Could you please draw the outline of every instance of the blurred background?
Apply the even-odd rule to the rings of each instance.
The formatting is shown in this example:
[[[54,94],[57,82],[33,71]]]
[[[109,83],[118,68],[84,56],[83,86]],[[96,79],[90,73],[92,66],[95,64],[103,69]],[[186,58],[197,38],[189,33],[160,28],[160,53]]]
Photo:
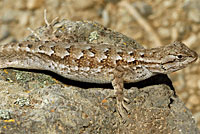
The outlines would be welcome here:
[[[80,20],[88,20],[95,21],[118,32],[120,32],[134,39],[146,48],[156,47],[169,44],[176,40],[182,41],[187,44],[187,46],[194,50],[200,55],[200,1],[198,0],[120,0],[15,0],[17,1],[9,0],[0,0],[0,44],[4,44],[9,42],[22,40],[31,33],[27,28],[35,29],[41,26],[45,25],[44,18],[44,9],[47,9],[47,18],[50,23],[55,18],[73,20],[73,21]],[[200,60],[197,60],[197,62],[184,69],[169,75],[175,88],[177,94],[182,101],[186,104],[187,108],[191,110],[196,121],[200,129]]]

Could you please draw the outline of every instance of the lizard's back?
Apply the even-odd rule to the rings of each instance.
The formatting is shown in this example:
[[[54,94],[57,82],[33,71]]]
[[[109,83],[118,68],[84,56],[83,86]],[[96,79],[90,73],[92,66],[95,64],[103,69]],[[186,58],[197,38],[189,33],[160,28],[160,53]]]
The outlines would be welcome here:
[[[131,65],[135,59],[133,57],[135,53],[134,49],[126,46],[116,47],[112,45],[104,44],[71,43],[57,42],[50,42],[46,43],[42,42],[23,42],[19,43],[12,43],[0,46],[0,57],[1,63],[0,67],[3,68],[10,67],[17,68],[36,69],[45,70],[49,70],[59,74],[63,76],[74,80],[90,82],[99,83],[110,83],[113,78],[113,72],[116,66],[120,65],[127,66]]]

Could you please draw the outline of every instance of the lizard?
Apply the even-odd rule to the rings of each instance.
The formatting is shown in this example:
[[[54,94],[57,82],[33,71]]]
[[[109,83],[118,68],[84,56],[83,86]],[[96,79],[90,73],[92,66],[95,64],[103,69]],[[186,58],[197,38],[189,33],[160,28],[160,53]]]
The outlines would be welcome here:
[[[112,83],[115,93],[117,100],[117,108],[119,113],[123,116],[123,110],[130,111],[125,102],[130,101],[123,95],[124,83],[136,82],[141,81],[155,75],[160,73],[164,74],[168,74],[184,68],[197,60],[198,56],[196,52],[188,48],[184,43],[176,41],[168,45],[162,46],[160,47],[147,49],[141,48],[136,49],[130,46],[115,46],[111,44],[105,43],[74,42],[54,41],[24,41],[17,43],[11,43],[5,44],[0,46],[0,68],[20,68],[42,70],[46,70],[54,72],[66,78],[78,81],[96,83]]]

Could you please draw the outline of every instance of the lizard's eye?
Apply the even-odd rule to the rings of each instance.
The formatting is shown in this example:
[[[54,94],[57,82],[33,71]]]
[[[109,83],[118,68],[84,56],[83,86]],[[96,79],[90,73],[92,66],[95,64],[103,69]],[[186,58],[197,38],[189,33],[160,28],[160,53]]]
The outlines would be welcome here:
[[[182,59],[183,56],[181,55],[176,56],[179,58],[177,59]]]

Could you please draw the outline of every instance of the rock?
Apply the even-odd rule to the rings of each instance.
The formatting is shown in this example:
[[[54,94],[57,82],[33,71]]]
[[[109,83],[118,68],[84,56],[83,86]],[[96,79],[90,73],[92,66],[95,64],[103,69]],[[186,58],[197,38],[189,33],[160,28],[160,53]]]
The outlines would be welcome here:
[[[27,8],[30,9],[35,9],[41,7],[43,4],[44,0],[28,0],[27,3]]]
[[[133,5],[134,6],[138,9],[141,14],[146,17],[152,14],[152,7],[148,4],[144,2],[140,1],[136,1],[138,2],[134,2]]]
[[[184,5],[185,6],[183,6],[187,13],[188,17],[188,19],[194,22],[199,23],[200,23],[200,13],[199,15],[200,9],[200,1],[198,0],[185,0]]]
[[[0,133],[26,133],[28,130],[36,133],[67,133],[69,134],[80,133],[139,133],[144,134],[153,133],[157,134],[164,133],[186,133],[191,133],[195,134],[200,133],[196,125],[191,113],[184,105],[184,104],[166,84],[148,86],[148,83],[155,82],[153,79],[162,79],[164,75],[157,76],[141,82],[133,84],[126,84],[125,87],[130,89],[124,91],[127,98],[131,100],[130,104],[126,104],[130,107],[130,114],[123,119],[119,116],[116,107],[116,99],[112,98],[105,100],[104,99],[107,95],[113,92],[111,84],[107,85],[93,84],[89,84],[68,80],[61,78],[64,84],[55,82],[51,84],[51,77],[45,75],[32,72],[26,73],[28,72],[17,71],[23,78],[28,77],[24,83],[22,79],[15,79],[12,77],[14,84],[0,79],[0,106],[2,110],[9,111],[11,119],[5,119],[0,121]],[[41,87],[32,89],[28,88],[26,89],[28,82],[33,82],[40,83]],[[29,101],[28,105],[20,105],[14,103],[21,98]],[[10,76],[8,77],[15,76],[12,70],[8,70],[5,76],[5,72],[1,72],[1,77]],[[5,126],[11,128],[13,129],[5,129]],[[140,86],[145,86],[142,88],[135,88]],[[53,77],[59,77],[54,74]],[[25,72],[25,76],[21,75]],[[71,86],[65,86],[67,85],[73,85]],[[29,79],[34,77],[34,79]]]
[[[197,95],[194,94],[190,96],[188,100],[188,104],[189,103],[193,105],[198,105],[200,103]]]
[[[16,16],[16,15],[13,10],[9,9],[11,10],[8,10],[3,14],[0,16],[0,20],[4,23],[6,24],[14,21]]]
[[[1,41],[7,38],[10,34],[10,33],[9,29],[7,25],[0,25],[0,41]]]
[[[91,0],[73,0],[73,2],[71,6],[73,6],[73,8],[75,8],[77,10],[81,10],[86,9],[92,7],[95,3],[95,1]]]
[[[164,38],[169,38],[171,35],[170,29],[168,28],[160,27],[159,29],[158,27],[158,32],[161,37]]]

